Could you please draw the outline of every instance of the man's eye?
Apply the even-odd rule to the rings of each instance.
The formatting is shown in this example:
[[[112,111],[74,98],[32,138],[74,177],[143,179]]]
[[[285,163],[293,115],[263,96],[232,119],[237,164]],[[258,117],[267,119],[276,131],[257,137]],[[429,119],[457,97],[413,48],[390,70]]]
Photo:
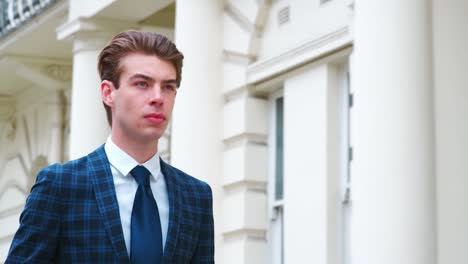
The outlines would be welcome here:
[[[146,82],[137,82],[136,85],[141,88],[145,88],[148,87],[148,83]]]
[[[174,91],[175,89],[176,88],[172,85],[168,85],[164,86],[165,89],[170,91]]]

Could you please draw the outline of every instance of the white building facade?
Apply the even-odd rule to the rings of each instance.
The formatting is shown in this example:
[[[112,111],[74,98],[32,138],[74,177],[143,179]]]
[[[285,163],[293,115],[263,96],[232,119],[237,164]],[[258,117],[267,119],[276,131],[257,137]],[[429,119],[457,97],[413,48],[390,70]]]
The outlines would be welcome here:
[[[403,264],[464,264],[468,258],[468,157],[468,29],[468,1],[462,0],[177,0],[0,0],[0,262],[5,259],[27,196],[37,173],[43,166],[83,156],[105,142],[110,132],[100,98],[96,56],[115,33],[128,29],[162,32],[174,40],[185,56],[182,78],[170,127],[160,145],[161,155],[175,166],[209,183],[213,189],[217,263]]]

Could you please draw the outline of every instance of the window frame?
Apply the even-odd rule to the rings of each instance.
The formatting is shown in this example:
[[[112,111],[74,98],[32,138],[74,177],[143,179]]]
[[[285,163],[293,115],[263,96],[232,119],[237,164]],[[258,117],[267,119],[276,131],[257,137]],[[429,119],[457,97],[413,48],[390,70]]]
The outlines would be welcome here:
[[[280,264],[284,263],[284,194],[284,131],[284,91],[282,87],[281,88],[272,93],[268,96],[269,110],[269,123],[268,146],[269,157],[268,158],[268,183],[267,187],[268,201],[268,220],[267,243],[269,251],[269,263],[276,264]],[[277,152],[276,143],[277,129],[276,124],[277,120],[276,103],[278,98],[283,98],[283,157],[282,192],[282,199],[276,199],[277,188],[276,184],[277,180],[276,175],[276,156]]]

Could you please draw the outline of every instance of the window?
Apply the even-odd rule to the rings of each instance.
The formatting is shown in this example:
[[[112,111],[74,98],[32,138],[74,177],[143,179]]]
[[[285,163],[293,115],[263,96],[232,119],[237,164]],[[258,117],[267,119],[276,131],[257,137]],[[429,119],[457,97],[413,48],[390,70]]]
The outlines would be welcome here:
[[[340,112],[341,134],[340,136],[341,140],[340,147],[341,159],[340,163],[342,164],[340,173],[341,177],[341,188],[342,192],[341,207],[341,245],[342,259],[341,263],[346,264],[351,263],[350,248],[351,222],[351,212],[352,208],[351,199],[351,178],[350,169],[352,158],[353,150],[350,143],[350,129],[351,109],[353,105],[353,96],[350,92],[350,78],[347,64],[340,67],[339,74],[339,86],[341,98],[340,103]]]
[[[283,115],[283,97],[275,98],[275,159],[275,202],[282,201],[283,197]]]
[[[268,189],[269,197],[269,227],[267,236],[270,255],[269,263],[276,264],[280,264],[284,263],[283,258],[284,245],[283,232],[283,218],[284,214],[283,193],[284,173],[283,160],[284,150],[283,146],[284,113],[284,105],[282,91],[279,91],[270,96],[270,133],[268,142],[270,151],[270,159],[269,185]]]

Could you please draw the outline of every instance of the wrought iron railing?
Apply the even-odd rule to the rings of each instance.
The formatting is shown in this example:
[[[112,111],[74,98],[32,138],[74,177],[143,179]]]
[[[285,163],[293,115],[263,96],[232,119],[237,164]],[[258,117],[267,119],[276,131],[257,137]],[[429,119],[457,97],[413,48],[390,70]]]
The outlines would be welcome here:
[[[45,9],[58,0],[0,0],[0,38],[4,37],[4,36],[18,28],[23,24],[28,21],[35,16],[39,14]]]

